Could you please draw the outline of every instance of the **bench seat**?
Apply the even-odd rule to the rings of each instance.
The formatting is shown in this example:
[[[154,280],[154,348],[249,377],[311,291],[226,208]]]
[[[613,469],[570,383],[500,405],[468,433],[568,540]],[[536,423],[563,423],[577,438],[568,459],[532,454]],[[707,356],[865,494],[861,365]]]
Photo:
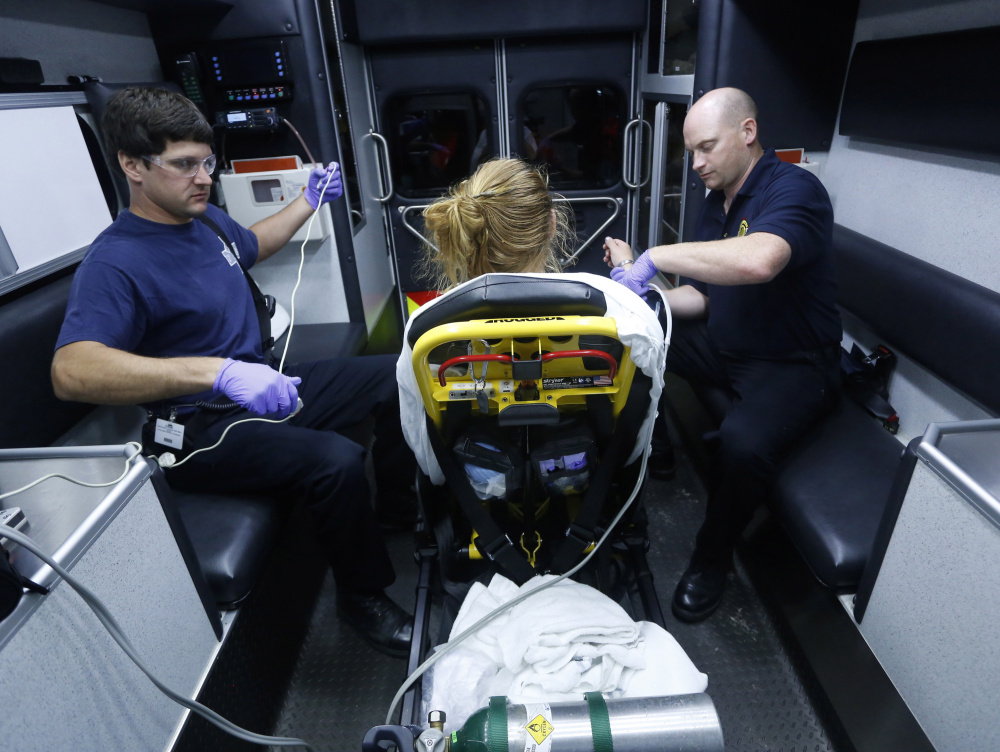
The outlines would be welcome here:
[[[856,588],[869,556],[898,467],[904,447],[846,394],[829,416],[808,433],[780,469],[772,501],[772,509],[813,574],[826,586],[838,590],[852,590]]]
[[[91,405],[60,401],[54,395],[49,374],[52,355],[64,315],[72,282],[70,271],[6,295],[0,302],[0,342],[5,352],[18,354],[5,361],[3,382],[8,392],[8,407],[0,427],[0,448],[50,446],[70,431],[80,429],[84,423],[100,413]],[[179,492],[157,482],[158,493],[174,506],[192,544],[195,558],[217,604],[224,610],[234,608],[245,599],[262,572],[272,547],[283,531],[295,499],[274,499],[264,496],[193,494]],[[288,362],[301,362],[359,354],[368,339],[364,323],[297,324],[289,351]],[[100,436],[95,443],[114,444],[138,439],[138,435]],[[100,434],[106,425],[97,425],[82,435]]]
[[[838,304],[868,327],[885,344],[933,373],[948,385],[996,414],[1000,407],[1000,294],[836,224],[833,243],[838,276]],[[805,434],[779,468],[769,508],[815,577],[823,584],[838,591],[855,592],[870,557],[889,499],[905,492],[912,464],[903,461],[905,446],[845,394],[832,413]],[[732,399],[722,390],[691,385],[707,414],[718,424]]]

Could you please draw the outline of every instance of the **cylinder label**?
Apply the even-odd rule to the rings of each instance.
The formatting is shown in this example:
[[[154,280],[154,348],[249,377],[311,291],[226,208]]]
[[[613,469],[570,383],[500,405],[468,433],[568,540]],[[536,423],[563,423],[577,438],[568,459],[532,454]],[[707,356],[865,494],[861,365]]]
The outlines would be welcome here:
[[[552,724],[552,715],[550,706],[546,703],[531,703],[525,705],[527,721],[525,728],[527,732],[524,749],[525,752],[549,752],[551,745],[554,728]]]

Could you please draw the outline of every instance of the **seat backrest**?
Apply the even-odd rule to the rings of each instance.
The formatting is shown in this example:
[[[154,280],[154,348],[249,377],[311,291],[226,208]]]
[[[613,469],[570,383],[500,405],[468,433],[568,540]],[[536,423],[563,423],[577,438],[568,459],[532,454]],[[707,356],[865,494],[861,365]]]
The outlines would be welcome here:
[[[426,331],[441,324],[478,319],[560,315],[565,314],[604,316],[607,310],[604,293],[570,276],[551,275],[544,278],[510,274],[489,274],[482,276],[446,295],[415,320],[406,336],[411,348]]]
[[[834,225],[834,244],[838,273],[838,302],[849,312],[855,315],[892,346],[995,414],[1000,413],[1000,294],[844,227]]]
[[[61,401],[55,397],[50,376],[50,371],[54,349],[65,313],[72,281],[72,274],[64,272],[57,276],[9,294],[0,299],[0,346],[5,354],[0,381],[3,385],[5,401],[4,416],[0,424],[0,448],[49,446],[93,409],[93,405]]]

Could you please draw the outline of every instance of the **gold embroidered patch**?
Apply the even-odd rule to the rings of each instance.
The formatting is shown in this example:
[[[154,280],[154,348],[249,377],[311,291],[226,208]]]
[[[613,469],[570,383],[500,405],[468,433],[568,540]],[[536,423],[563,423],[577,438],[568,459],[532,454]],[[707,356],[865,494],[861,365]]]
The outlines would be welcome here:
[[[748,224],[746,220],[747,219],[743,219],[739,227],[738,236],[740,237],[745,236],[748,230]]]

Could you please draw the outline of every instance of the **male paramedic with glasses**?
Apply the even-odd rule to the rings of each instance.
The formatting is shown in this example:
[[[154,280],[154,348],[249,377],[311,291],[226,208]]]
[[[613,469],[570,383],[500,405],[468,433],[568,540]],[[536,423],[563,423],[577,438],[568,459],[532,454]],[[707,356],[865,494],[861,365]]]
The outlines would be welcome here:
[[[247,278],[241,270],[278,252],[318,207],[342,195],[338,166],[314,170],[304,193],[276,214],[245,229],[208,201],[215,161],[212,129],[195,105],[182,96],[149,86],[122,89],[110,101],[101,122],[111,163],[128,181],[131,205],[95,240],[77,271],[52,366],[53,385],[58,398],[103,404],[141,404],[150,414],[143,435],[145,453],[161,455],[172,447],[179,460],[218,441],[226,427],[249,416],[280,420],[293,414],[300,398],[305,407],[284,423],[253,421],[234,426],[219,445],[165,471],[169,484],[184,491],[267,494],[304,501],[311,514],[320,544],[329,556],[337,585],[338,612],[381,651],[406,656],[413,619],[383,593],[395,576],[372,509],[361,447],[338,433],[374,415],[376,423],[373,456],[379,480],[377,505],[407,498],[416,465],[401,433],[394,356],[343,358],[288,366],[283,375],[270,365],[263,351],[261,325]],[[237,403],[219,412],[195,404],[211,401]],[[226,243],[201,217],[211,220],[231,243]]]
[[[727,87],[708,92],[689,109],[684,126],[685,146],[692,155],[692,165],[710,190],[697,226],[696,241],[651,248],[635,260],[627,243],[608,238],[605,253],[617,280],[638,292],[659,270],[682,275],[682,285],[666,293],[675,323],[666,369],[692,381],[727,390],[732,400],[720,427],[711,467],[706,518],[697,536],[691,560],[676,589],[672,603],[673,614],[686,622],[704,619],[714,611],[722,598],[735,544],[758,506],[770,492],[777,463],[812,424],[834,405],[839,395],[841,323],[835,303],[836,291],[832,252],[833,209],[827,192],[815,176],[798,167],[780,162],[772,149],[764,151],[758,139],[756,106],[745,92]]]

